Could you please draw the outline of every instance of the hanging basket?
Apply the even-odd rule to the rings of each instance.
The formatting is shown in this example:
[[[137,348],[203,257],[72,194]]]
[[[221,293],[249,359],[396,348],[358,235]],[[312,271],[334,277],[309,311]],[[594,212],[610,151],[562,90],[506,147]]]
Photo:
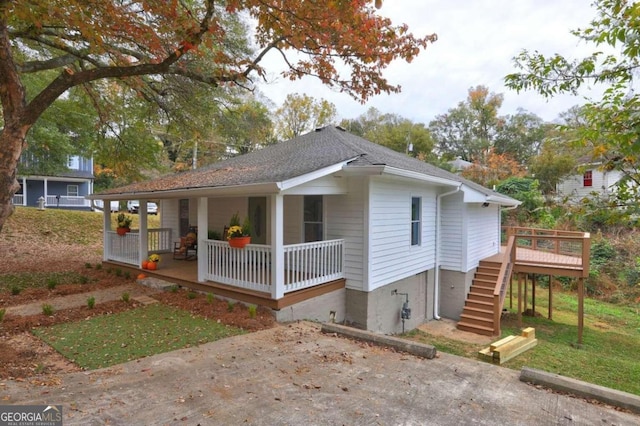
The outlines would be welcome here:
[[[243,248],[248,244],[250,244],[251,240],[251,236],[245,236],[241,237],[233,237],[228,240],[230,247],[237,248]]]

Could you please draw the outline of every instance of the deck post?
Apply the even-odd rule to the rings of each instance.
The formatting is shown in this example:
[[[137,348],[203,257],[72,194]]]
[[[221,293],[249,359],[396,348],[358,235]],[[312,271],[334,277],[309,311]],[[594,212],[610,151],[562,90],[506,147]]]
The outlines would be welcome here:
[[[147,204],[146,200],[140,200],[139,203],[138,213],[139,219],[139,253],[138,266],[141,266],[142,261],[148,257],[148,225]]]
[[[524,274],[524,306],[523,313],[526,312],[528,304],[528,274]]]
[[[553,300],[552,281],[552,277],[553,276],[549,275],[549,294],[548,313],[548,319],[552,319],[552,310]]]
[[[108,208],[103,208],[103,261],[107,261],[109,257],[110,252],[112,248],[111,247],[110,240],[108,236],[108,232],[111,231],[111,216],[110,203]],[[105,202],[103,199],[103,207]]]
[[[284,255],[283,232],[284,219],[283,218],[283,195],[279,194],[273,194],[270,199],[270,209],[271,213],[270,217],[271,235],[271,295],[273,299],[277,300],[284,297]]]
[[[582,345],[583,332],[584,318],[584,278],[580,277],[578,284],[578,345]]]
[[[197,258],[198,274],[198,282],[206,282],[207,266],[209,259],[209,255],[205,247],[204,240],[208,239],[208,197],[199,197],[197,200],[197,222],[198,230],[197,234],[198,242],[198,254]]]
[[[521,327],[522,325],[522,274],[518,272],[518,326]]]
[[[532,316],[535,317],[536,291],[536,282],[537,274],[533,274],[532,281]]]

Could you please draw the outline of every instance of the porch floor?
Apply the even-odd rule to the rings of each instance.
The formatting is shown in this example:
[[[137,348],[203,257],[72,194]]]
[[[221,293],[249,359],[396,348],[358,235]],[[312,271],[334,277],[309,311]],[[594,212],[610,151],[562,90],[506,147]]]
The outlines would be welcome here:
[[[339,279],[297,291],[286,293],[282,299],[273,299],[269,293],[240,288],[211,281],[202,282],[198,281],[198,267],[197,260],[182,260],[174,259],[168,254],[162,256],[158,269],[154,271],[145,270],[123,263],[112,261],[105,261],[104,264],[130,271],[135,274],[143,273],[148,276],[164,280],[180,286],[214,294],[243,302],[267,307],[275,310],[279,310],[286,307],[345,287],[346,279]]]
[[[517,258],[515,263],[514,272],[526,272],[544,274],[574,276],[582,276],[583,268],[581,264],[582,260],[580,257],[571,256],[518,247],[517,250]],[[502,263],[506,252],[506,246],[501,246],[500,251],[501,252],[482,260]]]

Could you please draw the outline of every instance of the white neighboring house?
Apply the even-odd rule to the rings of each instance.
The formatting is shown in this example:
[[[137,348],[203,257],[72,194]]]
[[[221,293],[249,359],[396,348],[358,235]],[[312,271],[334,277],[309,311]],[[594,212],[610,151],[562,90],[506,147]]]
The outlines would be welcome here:
[[[622,172],[617,170],[607,171],[602,170],[599,163],[592,163],[581,167],[582,173],[570,175],[564,178],[556,187],[556,193],[559,199],[567,198],[571,202],[578,202],[584,198],[589,197],[594,193],[605,196],[614,194],[616,190],[616,184],[620,181],[623,176]]]
[[[301,319],[343,322],[376,332],[396,333],[414,328],[425,321],[441,317],[460,319],[479,261],[500,252],[501,208],[517,207],[520,202],[439,168],[355,136],[338,127],[328,126],[290,140],[201,168],[108,190],[90,198],[105,200],[140,200],[140,213],[145,213],[144,201],[159,200],[162,211],[160,229],[147,229],[146,214],[140,216],[140,229],[119,237],[111,228],[109,213],[105,212],[104,261],[122,263],[137,269],[149,253],[164,253],[160,273],[170,270],[176,261],[175,243],[190,232],[197,232],[197,260],[174,271],[181,284],[245,302],[270,307],[280,322]],[[238,213],[252,221],[251,243],[244,248],[231,248],[227,242],[215,240],[212,233],[222,234],[232,215]],[[409,318],[401,318],[405,302],[411,310]]]

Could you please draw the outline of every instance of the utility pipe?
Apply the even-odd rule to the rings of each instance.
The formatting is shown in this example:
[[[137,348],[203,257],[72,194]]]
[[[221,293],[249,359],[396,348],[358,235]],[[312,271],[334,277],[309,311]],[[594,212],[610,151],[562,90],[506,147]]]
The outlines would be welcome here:
[[[441,229],[441,198],[454,194],[460,191],[462,184],[461,182],[454,190],[440,194],[436,198],[436,251],[435,255],[434,298],[434,319],[438,320],[442,319],[439,315],[439,288],[440,250],[441,244],[440,239]]]

